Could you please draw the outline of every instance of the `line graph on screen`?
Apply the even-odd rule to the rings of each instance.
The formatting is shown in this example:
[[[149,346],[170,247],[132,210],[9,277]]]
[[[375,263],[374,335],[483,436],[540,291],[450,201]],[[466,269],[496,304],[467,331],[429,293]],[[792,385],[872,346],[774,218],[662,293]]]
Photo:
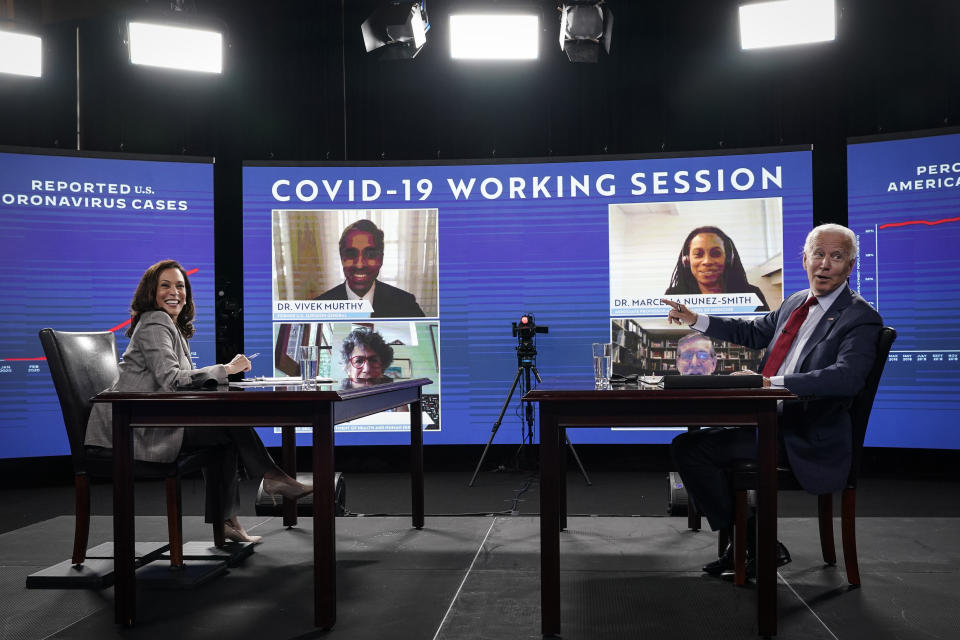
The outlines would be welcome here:
[[[45,361],[47,357],[39,356],[34,357],[22,357],[0,358],[0,362],[15,362],[38,361]],[[131,319],[129,318],[114,327],[105,330],[112,333],[119,331],[131,324]],[[194,268],[186,272],[187,276],[191,276],[198,272],[200,268]]]
[[[960,303],[949,291],[955,288],[959,261],[955,249],[960,243],[960,215],[940,218],[903,220],[880,223],[855,229],[859,238],[860,250],[854,286],[883,315],[885,323],[897,327],[901,334],[890,359],[923,363],[957,363],[960,359],[960,327],[948,319],[956,318],[960,308]]]

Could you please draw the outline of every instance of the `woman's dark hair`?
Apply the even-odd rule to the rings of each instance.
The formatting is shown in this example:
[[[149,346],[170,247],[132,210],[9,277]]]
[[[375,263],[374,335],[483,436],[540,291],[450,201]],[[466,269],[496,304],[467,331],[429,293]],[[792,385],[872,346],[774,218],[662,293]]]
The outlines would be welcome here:
[[[380,358],[384,372],[391,365],[394,355],[393,348],[387,344],[379,333],[367,327],[360,327],[351,331],[344,339],[341,348],[341,355],[344,366],[346,367],[350,357],[356,347],[362,345],[375,353]]]
[[[130,326],[126,332],[126,336],[131,337],[141,315],[147,311],[160,310],[156,303],[156,299],[160,274],[167,269],[174,268],[179,270],[184,279],[186,289],[184,305],[175,322],[179,331],[185,338],[190,339],[194,334],[193,321],[195,313],[191,284],[185,269],[176,260],[164,260],[149,267],[143,275],[135,292],[130,306],[131,320]]]
[[[739,255],[731,238],[716,226],[702,226],[694,229],[688,234],[683,244],[674,269],[669,286],[665,293],[669,295],[678,294],[696,294],[700,293],[699,285],[691,271],[689,257],[691,243],[693,238],[700,234],[714,234],[722,240],[725,255],[724,268],[722,279],[722,291],[729,293],[744,293],[753,292],[754,288],[749,284]]]

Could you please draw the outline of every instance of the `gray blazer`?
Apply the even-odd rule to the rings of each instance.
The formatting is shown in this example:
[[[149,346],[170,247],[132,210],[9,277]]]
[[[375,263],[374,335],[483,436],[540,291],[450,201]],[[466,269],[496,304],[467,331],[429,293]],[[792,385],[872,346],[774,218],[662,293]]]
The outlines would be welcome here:
[[[120,373],[117,382],[109,389],[116,391],[172,391],[184,387],[198,387],[210,379],[222,384],[228,380],[224,365],[214,365],[198,369],[193,368],[187,340],[183,338],[169,314],[156,309],[142,314],[119,364]],[[133,429],[134,459],[153,462],[172,462],[179,454],[183,439],[183,428]],[[95,404],[89,417],[85,441],[86,445],[112,448],[112,407],[107,404]]]

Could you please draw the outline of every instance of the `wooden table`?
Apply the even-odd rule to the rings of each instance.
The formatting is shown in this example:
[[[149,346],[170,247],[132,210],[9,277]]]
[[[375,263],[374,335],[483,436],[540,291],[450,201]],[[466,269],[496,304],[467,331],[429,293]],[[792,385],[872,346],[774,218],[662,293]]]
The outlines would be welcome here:
[[[561,624],[560,595],[559,532],[566,527],[566,492],[561,454],[567,428],[654,427],[699,425],[706,426],[743,426],[758,428],[758,456],[759,460],[757,572],[758,626],[760,635],[775,635],[777,624],[776,587],[777,487],[777,401],[796,397],[784,389],[682,389],[672,390],[631,388],[603,390],[594,390],[592,380],[582,385],[547,382],[526,394],[522,400],[540,403],[540,507],[542,630],[544,636],[559,635]]]
[[[334,425],[343,422],[404,405],[410,405],[412,520],[413,527],[422,528],[424,521],[421,393],[423,386],[431,383],[430,379],[421,378],[347,389],[339,385],[325,385],[309,390],[294,387],[235,390],[160,392],[101,392],[92,401],[112,403],[113,407],[115,619],[119,625],[133,626],[136,615],[134,536],[134,508],[132,462],[132,429],[179,426],[218,427],[283,427],[286,447],[289,451],[296,426],[312,427],[314,563],[314,591],[315,625],[323,629],[332,629],[336,620],[334,466]],[[295,523],[295,504],[285,500],[285,523]],[[290,460],[285,460],[283,465],[290,471]]]

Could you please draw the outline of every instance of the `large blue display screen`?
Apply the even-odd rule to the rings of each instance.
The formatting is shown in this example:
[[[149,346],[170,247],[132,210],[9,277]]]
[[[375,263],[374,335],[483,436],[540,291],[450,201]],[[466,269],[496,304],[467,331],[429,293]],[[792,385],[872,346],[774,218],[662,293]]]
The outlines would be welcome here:
[[[129,304],[145,268],[161,259],[176,258],[189,272],[197,309],[196,336],[190,343],[199,366],[215,362],[212,163],[208,162],[176,162],[67,155],[44,155],[40,153],[0,153],[0,268],[5,275],[7,311],[0,316],[0,458],[68,454],[69,448],[58,402],[37,334],[44,327],[73,331],[115,331],[121,355],[128,341],[123,335],[129,320]]]
[[[738,154],[604,159],[597,161],[531,161],[492,164],[358,165],[245,165],[244,170],[244,314],[246,351],[273,355],[254,360],[254,376],[299,375],[295,349],[308,343],[325,349],[319,373],[336,379],[350,375],[350,365],[341,350],[343,340],[356,326],[379,332],[393,349],[389,376],[433,378],[426,391],[425,442],[432,444],[486,443],[520,364],[511,325],[528,313],[550,333],[536,335],[536,365],[543,378],[592,380],[591,343],[614,341],[623,353],[614,358],[614,370],[653,365],[640,359],[640,350],[659,361],[675,357],[676,336],[663,334],[666,309],[658,300],[670,287],[687,234],[701,226],[716,226],[732,239],[722,265],[712,267],[714,275],[741,272],[742,286],[709,296],[678,287],[672,296],[701,311],[747,315],[780,305],[784,293],[808,286],[798,257],[812,220],[811,157],[807,149]],[[409,417],[380,417],[338,428],[339,444],[408,443]],[[577,442],[668,443],[674,433],[594,429],[576,433]],[[516,394],[494,443],[519,443],[525,431]],[[383,254],[370,253],[363,269],[356,271],[372,236],[355,225],[383,233]],[[375,278],[373,300],[354,300],[347,291],[362,290]],[[263,433],[268,444],[278,444],[278,434]]]
[[[870,301],[898,334],[876,398],[865,442],[871,446],[928,448],[960,448],[960,398],[957,393],[960,376],[960,289],[955,276],[960,272],[960,259],[955,248],[960,240],[960,133],[903,139],[866,142],[848,145],[849,225],[858,235],[862,254],[853,276],[862,295]]]

